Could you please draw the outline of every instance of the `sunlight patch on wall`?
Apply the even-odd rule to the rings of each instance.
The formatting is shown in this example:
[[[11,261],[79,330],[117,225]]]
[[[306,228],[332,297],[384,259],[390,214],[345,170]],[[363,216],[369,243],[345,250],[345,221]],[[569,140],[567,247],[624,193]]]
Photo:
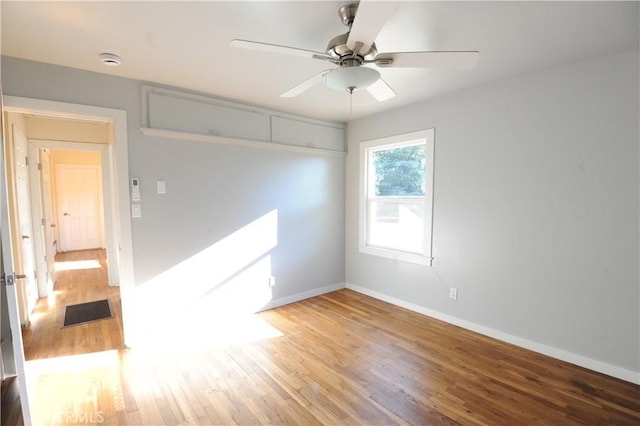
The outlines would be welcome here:
[[[278,335],[277,330],[271,330],[260,325],[262,331],[255,328],[257,322],[245,319],[270,301],[272,296],[269,280],[271,273],[271,251],[277,246],[278,216],[277,209],[272,211],[134,289],[132,318],[136,322],[132,325],[134,344],[154,345],[161,342],[166,349],[166,339],[179,340],[181,345],[215,345],[227,343],[231,340],[243,341]]]

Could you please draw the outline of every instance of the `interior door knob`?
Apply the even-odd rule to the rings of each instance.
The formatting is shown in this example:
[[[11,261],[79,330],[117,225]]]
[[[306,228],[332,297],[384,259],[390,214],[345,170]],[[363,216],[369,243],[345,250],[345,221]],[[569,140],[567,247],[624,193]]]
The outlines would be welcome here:
[[[66,216],[70,216],[70,213],[65,212],[63,215]]]

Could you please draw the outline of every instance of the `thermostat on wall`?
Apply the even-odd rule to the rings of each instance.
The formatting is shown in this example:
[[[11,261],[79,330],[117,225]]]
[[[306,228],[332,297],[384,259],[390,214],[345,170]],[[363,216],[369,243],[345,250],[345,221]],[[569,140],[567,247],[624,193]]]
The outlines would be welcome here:
[[[131,181],[131,188],[132,200],[135,201],[139,201],[140,199],[140,192],[139,179],[137,178],[132,178]]]

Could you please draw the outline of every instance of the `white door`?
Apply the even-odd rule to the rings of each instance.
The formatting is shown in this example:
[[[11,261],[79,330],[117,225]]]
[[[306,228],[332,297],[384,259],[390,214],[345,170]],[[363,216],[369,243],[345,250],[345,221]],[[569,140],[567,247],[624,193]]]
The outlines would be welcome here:
[[[39,298],[48,296],[47,285],[47,281],[48,275],[45,251],[44,232],[44,218],[42,206],[40,167],[40,156],[39,149],[31,143],[28,143],[28,157],[32,160],[28,162],[28,167],[30,190],[30,197],[32,232],[32,242],[34,253],[34,261],[36,272],[36,281],[38,294]]]
[[[38,298],[37,286],[35,276],[35,266],[32,236],[29,178],[27,163],[27,141],[26,137],[18,127],[12,125],[12,131],[14,147],[15,178],[18,218],[21,235],[21,252],[22,272],[25,276],[23,289],[24,293],[26,308],[25,314],[28,322],[32,311]]]
[[[54,287],[56,281],[55,266],[56,245],[55,232],[56,225],[53,214],[51,175],[51,157],[50,152],[46,149],[42,149],[40,152],[41,176],[42,208],[44,219],[44,225],[45,254],[47,266],[47,294],[50,294]]]
[[[0,232],[2,263],[2,275],[6,292],[6,300],[11,332],[12,345],[14,354],[15,368],[24,422],[27,426],[31,424],[31,417],[25,367],[25,362],[20,319],[15,281],[13,262],[14,262],[12,250],[8,210],[7,185],[5,178],[4,148],[0,153]],[[1,127],[3,111],[0,111],[0,129]],[[0,132],[3,148],[5,143]],[[0,105],[2,96],[0,87]]]
[[[58,214],[58,222],[60,226],[60,244],[62,251],[81,250],[86,249],[101,248],[102,244],[101,167],[96,165],[81,165],[55,164],[55,174]]]

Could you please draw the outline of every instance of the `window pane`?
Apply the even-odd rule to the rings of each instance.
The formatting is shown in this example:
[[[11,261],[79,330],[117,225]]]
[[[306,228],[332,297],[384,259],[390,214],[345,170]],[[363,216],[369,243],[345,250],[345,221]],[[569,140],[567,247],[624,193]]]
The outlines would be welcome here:
[[[377,200],[369,202],[368,235],[368,245],[416,253],[422,253],[423,249],[424,227],[424,200],[390,201],[383,201]]]
[[[425,144],[416,145],[373,151],[371,152],[374,176],[369,177],[375,179],[375,196],[422,196],[426,193],[424,189],[426,148]]]

